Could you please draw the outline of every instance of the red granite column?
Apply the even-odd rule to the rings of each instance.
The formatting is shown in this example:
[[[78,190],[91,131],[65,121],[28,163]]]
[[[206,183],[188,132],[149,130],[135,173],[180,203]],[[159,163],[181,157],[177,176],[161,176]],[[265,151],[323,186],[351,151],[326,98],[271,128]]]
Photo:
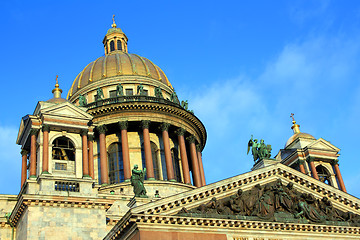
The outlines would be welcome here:
[[[150,138],[149,129],[150,121],[146,120],[142,120],[141,123],[143,131],[144,150],[145,156],[145,160],[147,179],[150,180],[155,180],[153,162],[151,150]]]
[[[200,174],[201,182],[202,186],[205,186],[206,184],[204,171],[203,166],[202,159],[202,155],[200,145],[196,145],[197,155],[197,156],[199,163]]]
[[[170,145],[170,141],[168,131],[168,129],[170,125],[169,123],[165,123],[161,124],[160,128],[162,132],[163,143],[164,149],[166,166],[167,174],[167,179],[170,181],[176,181],[174,175],[174,171],[171,153]]]
[[[106,185],[109,184],[108,167],[107,155],[106,148],[106,139],[105,134],[107,130],[106,126],[104,125],[100,125],[102,126],[98,126],[97,129],[99,133],[99,137],[100,157],[100,165],[101,179],[101,183],[102,185]]]
[[[315,179],[319,180],[319,179],[314,163],[314,159],[313,157],[309,157],[308,162],[309,160],[310,167],[312,174],[312,175]]]
[[[30,133],[31,137],[30,155],[30,174],[29,178],[36,178],[36,143],[36,136],[38,132],[38,129],[31,129]]]
[[[300,171],[304,174],[306,174],[305,167],[304,168],[305,161],[303,160],[298,160],[299,164]]]
[[[190,153],[192,165],[192,168],[193,182],[196,187],[201,187],[201,180],[199,167],[199,163],[197,157],[195,142],[196,141],[195,136],[192,135],[186,139],[189,141],[190,147]]]
[[[27,159],[28,151],[24,150],[21,151],[22,158],[22,162],[21,177],[21,189],[26,180],[27,176]]]
[[[95,174],[94,173],[94,162],[93,147],[93,143],[94,137],[93,135],[89,135],[88,138],[88,160],[89,174],[92,179],[94,179]]]
[[[44,125],[42,126],[43,136],[43,154],[42,169],[42,173],[49,174],[48,170],[49,158],[49,136],[50,126],[48,125]]]
[[[191,184],[191,183],[188,160],[187,155],[185,141],[184,137],[185,131],[185,129],[181,128],[179,128],[176,132],[178,136],[178,140],[180,151],[181,160],[183,175],[185,185],[186,184]]]
[[[126,182],[130,181],[131,175],[131,170],[129,153],[128,140],[127,131],[128,125],[128,121],[121,121],[123,122],[119,122],[119,124],[121,131],[121,132],[122,152],[123,156],[124,178]]]
[[[345,192],[347,192],[345,187],[344,182],[342,178],[342,176],[340,172],[338,161],[338,159],[337,159],[332,162],[332,163],[334,167],[336,176],[338,180],[340,187],[341,190]]]
[[[89,167],[88,150],[88,130],[86,129],[82,129],[84,130],[81,130],[80,134],[82,137],[82,161],[83,173],[83,177],[89,177]]]

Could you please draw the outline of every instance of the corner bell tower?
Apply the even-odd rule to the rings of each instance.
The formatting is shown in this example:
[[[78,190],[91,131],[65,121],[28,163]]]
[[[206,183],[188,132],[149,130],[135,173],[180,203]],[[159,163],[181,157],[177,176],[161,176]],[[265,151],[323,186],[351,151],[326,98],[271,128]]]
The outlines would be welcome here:
[[[339,167],[339,153],[340,149],[330,143],[322,138],[316,139],[311,134],[300,132],[300,125],[297,124],[294,118],[294,114],[291,113],[293,134],[286,143],[285,148],[280,150],[276,157],[277,160],[281,160],[282,163],[325,183],[346,192],[346,190]]]
[[[121,51],[126,53],[128,52],[127,45],[128,38],[127,37],[122,31],[119,27],[118,29],[117,26],[115,22],[115,15],[112,16],[113,24],[110,26],[113,27],[109,29],[103,40],[105,55],[111,54],[112,52]]]

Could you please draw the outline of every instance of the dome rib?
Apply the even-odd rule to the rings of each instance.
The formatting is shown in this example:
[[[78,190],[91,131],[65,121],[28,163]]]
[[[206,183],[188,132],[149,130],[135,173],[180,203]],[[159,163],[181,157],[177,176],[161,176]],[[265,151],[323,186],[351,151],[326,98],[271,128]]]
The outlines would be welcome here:
[[[118,54],[115,54],[117,68],[117,72],[120,76],[122,73],[122,65],[121,60]]]
[[[80,73],[79,73],[73,82],[73,83],[67,95],[67,99],[72,96],[73,88],[80,75]]]
[[[130,63],[130,64],[132,68],[132,72],[133,74],[137,74],[136,69],[134,65],[130,54],[126,53],[124,53],[128,56]]]
[[[91,63],[90,63],[85,67],[81,73],[81,74],[78,80],[78,89],[82,88],[81,87],[82,78],[85,71],[88,67],[89,65],[93,63],[92,61]]]
[[[151,76],[149,69],[145,62],[143,58],[136,54],[132,54],[135,56],[139,58],[143,64],[145,69],[146,69],[146,72],[147,76]]]
[[[107,54],[103,60],[102,71],[102,78],[105,78],[106,76],[106,63],[108,56]]]
[[[161,76],[157,68],[157,67],[151,60],[147,59],[153,66],[155,69],[157,73],[159,80],[160,82],[162,80]]]
[[[96,63],[100,58],[97,58],[93,63],[93,64],[90,71],[89,81],[92,82],[93,75],[93,71]]]

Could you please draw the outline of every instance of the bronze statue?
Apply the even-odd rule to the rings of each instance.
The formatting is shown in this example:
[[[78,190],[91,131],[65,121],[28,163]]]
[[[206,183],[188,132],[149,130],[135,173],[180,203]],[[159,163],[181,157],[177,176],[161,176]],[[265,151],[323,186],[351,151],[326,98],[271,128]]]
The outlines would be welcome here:
[[[101,88],[97,88],[96,102],[97,101],[102,100],[104,96],[103,91]]]
[[[188,110],[188,100],[184,100],[186,101],[181,101],[181,106],[186,110]]]
[[[159,98],[163,98],[163,96],[162,91],[160,87],[155,87],[155,91],[154,89],[155,93],[155,97]]]
[[[116,96],[123,96],[124,95],[123,90],[123,86],[119,83],[116,88]]]
[[[83,106],[87,105],[87,101],[84,95],[79,95],[79,106]]]
[[[142,96],[145,95],[144,86],[141,84],[137,86],[137,94]]]
[[[175,91],[171,93],[170,97],[170,101],[174,102],[175,103],[179,104],[179,102],[176,92]]]
[[[259,144],[257,139],[254,139],[253,141],[253,136],[251,136],[251,138],[248,143],[247,155],[249,152],[251,147],[253,158],[254,158],[254,162],[257,162],[257,160],[261,160],[266,158],[270,158],[271,156],[271,149],[272,151],[271,145],[265,145],[264,141],[265,140],[261,139]]]
[[[146,194],[146,190],[144,186],[144,180],[146,172],[146,168],[144,168],[144,171],[140,170],[138,170],[138,166],[136,163],[132,171],[131,182],[132,187],[133,185],[133,190],[136,198],[137,197],[148,197]]]

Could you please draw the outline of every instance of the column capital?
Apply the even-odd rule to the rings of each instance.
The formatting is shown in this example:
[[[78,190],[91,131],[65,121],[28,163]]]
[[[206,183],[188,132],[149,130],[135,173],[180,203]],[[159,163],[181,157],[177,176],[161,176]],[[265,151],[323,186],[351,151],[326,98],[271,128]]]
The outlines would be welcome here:
[[[162,123],[160,126],[161,131],[168,131],[169,127],[170,127],[170,123]]]
[[[179,136],[184,136],[184,135],[186,132],[187,131],[183,128],[179,128],[174,132]]]
[[[308,156],[306,160],[306,161],[310,162],[314,162],[315,158],[315,157]]]
[[[83,136],[88,134],[88,129],[81,129],[80,131],[80,135]]]
[[[40,129],[36,129],[32,128],[30,131],[30,135],[37,135],[37,134],[39,130]]]
[[[128,126],[128,121],[122,121],[118,122],[118,124],[119,125],[121,130],[127,130]]]
[[[20,153],[21,153],[22,156],[27,155],[29,152],[26,150],[22,149]]]
[[[196,148],[197,152],[201,152],[201,148],[200,144],[196,144]]]
[[[334,167],[334,165],[339,165],[339,160],[337,159],[333,159],[331,162],[331,163]]]
[[[151,121],[149,120],[143,120],[142,119],[141,124],[142,129],[149,129],[149,128]]]
[[[196,139],[194,135],[192,135],[186,138],[186,140],[190,143],[195,143],[196,141]]]
[[[45,132],[50,132],[50,125],[47,124],[43,124],[42,127],[42,131]]]
[[[300,165],[304,165],[305,164],[305,160],[301,159],[299,159],[298,162]]]
[[[96,127],[97,131],[101,134],[105,134],[107,130],[107,129],[106,125],[101,125]]]
[[[88,135],[88,141],[94,141],[94,135],[92,134],[90,135]]]

